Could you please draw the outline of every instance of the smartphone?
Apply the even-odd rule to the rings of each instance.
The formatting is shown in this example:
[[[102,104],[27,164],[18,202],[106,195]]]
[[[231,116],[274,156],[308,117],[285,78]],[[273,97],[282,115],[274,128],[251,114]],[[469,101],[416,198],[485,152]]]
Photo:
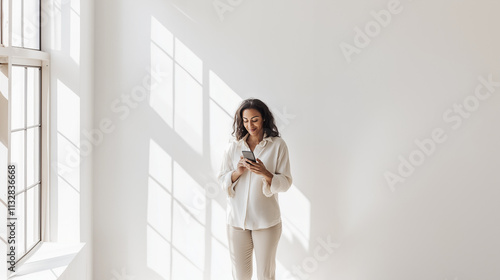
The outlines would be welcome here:
[[[243,157],[250,160],[250,161],[255,162],[256,162],[255,156],[254,155],[252,151],[242,151]]]

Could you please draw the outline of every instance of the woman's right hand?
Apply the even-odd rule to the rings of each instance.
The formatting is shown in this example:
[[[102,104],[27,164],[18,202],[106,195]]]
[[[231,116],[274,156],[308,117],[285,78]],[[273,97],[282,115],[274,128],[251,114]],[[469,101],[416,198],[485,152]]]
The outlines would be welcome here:
[[[240,160],[237,165],[236,172],[240,175],[244,173],[247,168],[245,164],[246,164],[246,159],[242,156],[240,156]]]

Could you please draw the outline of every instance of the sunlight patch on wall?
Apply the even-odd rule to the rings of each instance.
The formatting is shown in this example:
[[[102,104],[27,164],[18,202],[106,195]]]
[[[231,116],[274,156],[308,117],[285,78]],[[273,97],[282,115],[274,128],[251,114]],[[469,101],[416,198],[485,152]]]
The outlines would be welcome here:
[[[203,93],[202,89],[203,83],[203,65],[201,59],[197,56],[182,42],[177,38],[175,38],[174,50],[175,70],[175,110],[174,123],[175,131],[196,151],[201,155],[202,154],[203,140]]]
[[[171,239],[171,195],[164,187],[159,184],[153,179],[149,177],[148,186],[148,212],[147,217],[148,225],[154,229],[161,237],[168,241],[172,240]]]
[[[172,279],[182,279],[199,280],[203,280],[203,270],[198,267],[195,263],[180,252],[173,250],[173,265],[172,263],[173,270]],[[202,251],[199,252],[202,253]]]
[[[170,255],[171,247],[169,242],[163,238],[160,234],[149,225],[148,224],[147,231],[147,266],[154,271],[164,279],[170,279],[170,262],[171,264]]]
[[[298,241],[307,252],[309,250],[310,232],[310,227],[311,207],[310,202],[296,186],[292,184],[289,190],[284,194],[279,196],[283,219],[283,236],[288,239],[292,243]]]
[[[203,67],[202,60],[181,41],[177,38],[175,38],[175,61],[200,84],[203,84]]]
[[[232,279],[232,275],[230,263],[230,256],[228,248],[228,244],[226,226],[226,211],[216,200],[212,200],[211,207],[211,229],[212,233],[211,240],[211,279],[230,280]],[[229,264],[221,266],[221,263]]]
[[[172,214],[171,207],[172,199],[171,192],[172,188],[171,184],[172,176],[172,161],[171,156],[160,147],[154,140],[150,140],[149,151],[149,166],[148,189],[147,212],[147,266],[154,271],[164,279],[170,279],[171,249],[171,234]]]
[[[153,16],[151,19],[151,41],[159,47],[166,54],[171,57],[173,57],[173,50],[174,48],[173,43],[174,38],[172,33]]]
[[[174,110],[173,105],[173,79],[174,75],[173,71],[174,67],[173,56],[173,45],[174,39],[172,33],[165,28],[156,18],[152,17],[151,22],[151,43],[150,47],[151,55],[151,73],[162,73],[161,79],[151,79],[150,100],[149,100],[151,108],[163,119],[170,128],[173,128],[173,114]]]
[[[176,64],[175,67],[175,106],[174,126],[175,130],[184,141],[195,151],[202,156],[203,140],[203,96],[202,85],[197,82],[185,69]]]
[[[154,179],[160,186],[170,192],[172,191],[172,173],[171,175],[172,161],[171,156],[158,145],[154,140],[150,140],[149,161],[149,172],[150,178]]]
[[[71,0],[70,23],[70,29],[69,33],[70,41],[70,57],[74,60],[77,65],[80,63],[80,36],[81,38],[80,31],[80,0]]]
[[[276,279],[299,279],[297,278],[290,275],[292,275],[290,271],[287,269],[285,267],[277,258],[276,263]],[[294,277],[294,278],[290,278],[290,277]]]
[[[54,0],[52,3],[51,9],[50,13],[52,17],[50,23],[51,21],[51,35],[50,33],[51,41],[51,49],[54,50],[60,51],[62,48],[62,5],[61,0]]]
[[[219,171],[223,153],[231,137],[233,117],[235,112],[242,100],[219,76],[210,70],[209,73],[209,93],[210,135],[210,152],[211,166],[212,170]]]
[[[206,214],[205,206],[206,202],[205,190],[196,180],[189,175],[189,173],[176,162],[174,162],[174,190],[173,192],[175,200],[180,203],[185,210],[190,214],[183,217],[189,224],[193,218],[203,225],[205,224]]]
[[[232,272],[230,262],[230,255],[227,247],[218,240],[212,237],[211,242],[211,275],[210,279],[225,280],[232,280]],[[225,224],[224,227],[225,230]]]
[[[203,275],[205,258],[205,227],[195,220],[189,217],[189,213],[178,202],[174,201],[173,241],[174,250],[173,251],[173,263],[172,265],[173,275],[172,279],[203,279]]]
[[[223,245],[227,248],[228,244],[227,242],[226,221],[226,209],[221,206],[216,200],[213,200],[211,204],[212,214],[211,222],[212,222],[211,226],[212,236]]]
[[[150,45],[151,55],[150,73],[158,73],[156,78],[152,76],[151,83],[151,92],[150,105],[161,118],[196,152],[201,155],[203,152],[203,64],[200,58],[193,53],[186,45],[177,38],[175,38],[169,30],[154,17],[151,17],[151,41]]]
[[[76,146],[79,147],[80,143],[80,98],[65,84],[60,80],[58,78],[56,83],[57,89],[56,93],[57,95],[57,126],[58,132],[63,135]]]
[[[80,242],[80,194],[78,189],[71,185],[62,177],[58,175],[57,185],[58,194],[57,205],[58,209],[57,213],[58,217],[57,220],[58,224],[57,229],[57,242]]]
[[[236,110],[243,99],[231,88],[215,73],[211,69],[209,72],[209,95],[211,99],[231,117],[232,119]]]
[[[58,79],[55,90],[57,98],[57,123],[58,163],[57,192],[57,241],[68,242],[75,241],[80,242],[80,155],[80,98],[71,89]]]

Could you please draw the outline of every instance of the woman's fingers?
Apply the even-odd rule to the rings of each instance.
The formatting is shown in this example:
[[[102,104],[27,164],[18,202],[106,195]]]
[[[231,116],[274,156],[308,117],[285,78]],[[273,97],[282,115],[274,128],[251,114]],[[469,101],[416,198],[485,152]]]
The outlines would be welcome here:
[[[245,158],[245,159],[241,161],[243,166],[253,172],[257,173],[257,174],[261,173],[262,165],[260,161],[259,159],[257,162],[252,162],[249,160]]]
[[[260,166],[258,166],[254,164],[252,165],[253,164],[248,164],[248,168],[253,171],[259,171],[261,169]]]

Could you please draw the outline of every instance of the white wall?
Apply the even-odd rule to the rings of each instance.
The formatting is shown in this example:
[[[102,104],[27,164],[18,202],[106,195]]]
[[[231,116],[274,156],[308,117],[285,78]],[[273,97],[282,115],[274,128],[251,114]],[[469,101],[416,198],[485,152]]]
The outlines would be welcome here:
[[[494,267],[500,256],[497,197],[500,134],[498,130],[500,87],[492,87],[497,91],[474,104],[473,97],[481,76],[500,82],[498,19],[499,3],[492,1],[403,1],[398,3],[389,1],[219,1],[233,6],[219,17],[212,1],[127,1],[110,0],[95,2],[95,72],[94,127],[98,128],[93,165],[94,183],[93,202],[94,280],[133,276],[139,279],[230,279],[224,227],[225,198],[214,186],[222,152],[230,132],[231,119],[238,102],[249,97],[261,98],[272,108],[290,152],[294,185],[289,192],[281,195],[284,229],[278,253],[280,279],[385,279],[497,279],[500,274]],[[391,188],[384,176],[387,172],[398,174],[399,156],[419,161],[416,141],[433,136],[442,139],[405,180]],[[369,42],[356,35],[355,28],[374,24],[372,11],[378,11],[389,8],[393,13],[390,21],[374,33]],[[342,42],[353,45],[358,40],[358,51],[347,58],[340,49]],[[460,114],[448,110],[465,101],[473,112]],[[329,240],[332,245],[328,252],[320,246]],[[477,92],[487,94],[484,87]]]

